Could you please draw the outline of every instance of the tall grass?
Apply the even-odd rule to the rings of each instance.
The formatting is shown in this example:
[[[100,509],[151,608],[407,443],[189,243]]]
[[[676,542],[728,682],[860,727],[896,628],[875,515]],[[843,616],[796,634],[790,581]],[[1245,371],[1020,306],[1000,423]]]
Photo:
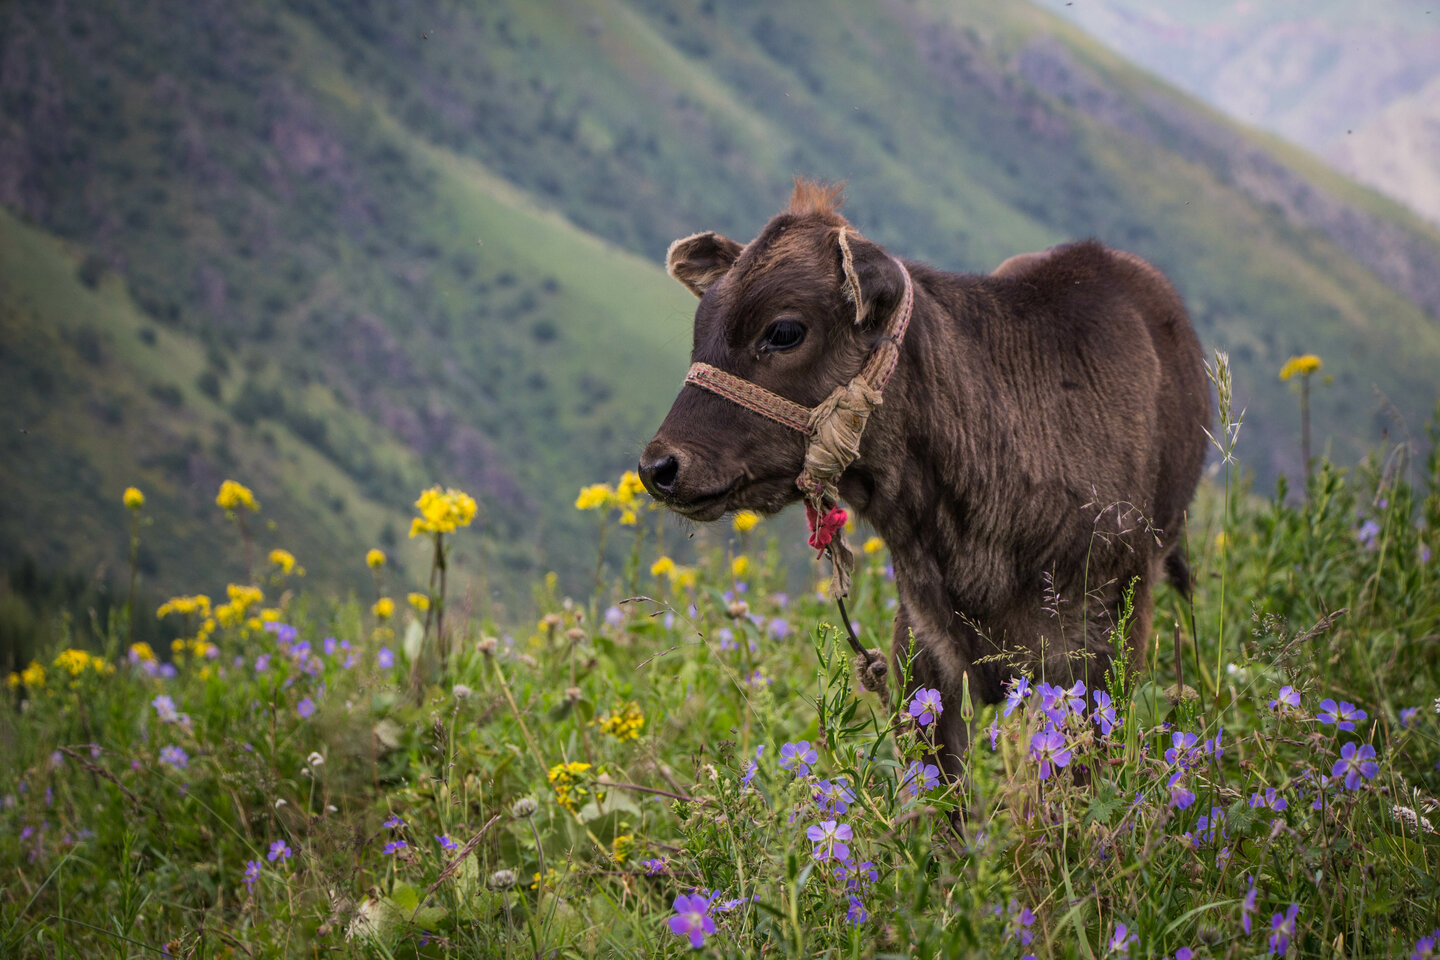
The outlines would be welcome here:
[[[129,639],[124,612],[11,678],[0,780],[0,952],[7,956],[282,956],[331,952],[375,957],[764,955],[781,956],[1403,956],[1430,950],[1440,908],[1437,808],[1440,461],[1432,448],[1415,488],[1389,457],[1342,470],[1321,462],[1304,497],[1255,497],[1237,480],[1204,489],[1193,524],[1195,607],[1162,593],[1157,624],[1176,622],[1175,653],[1217,668],[1197,673],[1198,698],[1178,687],[1168,642],[1137,672],[1118,664],[1105,691],[1014,684],[1001,705],[969,704],[976,732],[964,783],[945,783],[925,761],[933,726],[919,709],[888,716],[853,684],[853,667],[821,591],[786,597],[777,543],[752,521],[701,531],[698,566],[679,567],[656,546],[665,520],[636,506],[633,483],[591,494],[603,522],[632,526],[638,552],[586,599],[557,596],[553,578],[537,585],[535,621],[521,626],[448,617],[426,637],[424,605],[377,620],[367,604],[308,595],[282,567],[227,591],[224,605],[178,597],[166,613],[177,644],[162,657]],[[860,550],[851,612],[865,640],[886,636],[896,597],[882,543]]]

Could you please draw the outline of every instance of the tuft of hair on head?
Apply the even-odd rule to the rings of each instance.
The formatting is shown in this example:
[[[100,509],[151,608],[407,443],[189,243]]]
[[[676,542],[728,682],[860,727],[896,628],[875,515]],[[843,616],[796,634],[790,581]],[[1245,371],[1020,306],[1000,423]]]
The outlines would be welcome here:
[[[826,217],[835,216],[844,201],[844,181],[826,184],[797,176],[794,179],[794,188],[789,204],[788,213],[798,216],[819,216]]]

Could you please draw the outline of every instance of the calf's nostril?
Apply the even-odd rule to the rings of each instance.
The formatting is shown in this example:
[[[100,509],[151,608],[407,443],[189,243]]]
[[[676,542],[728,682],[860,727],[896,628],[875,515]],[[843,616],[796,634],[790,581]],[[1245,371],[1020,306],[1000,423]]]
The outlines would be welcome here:
[[[675,456],[668,455],[648,464],[641,464],[639,471],[642,482],[651,493],[657,495],[670,492],[674,485],[678,476],[679,464]]]

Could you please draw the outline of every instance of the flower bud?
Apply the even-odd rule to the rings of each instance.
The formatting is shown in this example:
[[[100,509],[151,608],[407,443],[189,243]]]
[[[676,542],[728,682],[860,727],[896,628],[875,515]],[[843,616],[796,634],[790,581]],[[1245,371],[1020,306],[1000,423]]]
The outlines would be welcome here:
[[[507,889],[514,886],[517,880],[517,877],[514,871],[507,869],[501,869],[493,872],[489,879],[489,885],[494,889]]]
[[[489,656],[494,654],[498,645],[498,638],[491,636],[486,636],[477,641],[476,647],[478,652],[484,655]]]
[[[565,691],[565,695],[571,704],[578,703],[583,694],[581,689],[577,686],[570,686]]]
[[[730,603],[727,608],[727,615],[732,619],[742,619],[749,615],[750,610],[747,602],[741,598]]]
[[[513,804],[511,814],[518,819],[527,819],[533,816],[537,809],[537,803],[533,798],[526,796],[519,799]]]

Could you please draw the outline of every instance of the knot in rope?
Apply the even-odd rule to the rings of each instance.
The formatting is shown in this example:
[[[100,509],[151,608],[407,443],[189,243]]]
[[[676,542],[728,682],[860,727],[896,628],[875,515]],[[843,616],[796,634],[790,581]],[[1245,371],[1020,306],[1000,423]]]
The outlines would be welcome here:
[[[870,414],[882,401],[881,392],[869,383],[862,375],[837,388],[820,404],[811,410],[808,420],[809,435],[803,471],[797,479],[797,485],[806,492],[819,488],[830,493],[840,475],[858,458],[861,438]]]

